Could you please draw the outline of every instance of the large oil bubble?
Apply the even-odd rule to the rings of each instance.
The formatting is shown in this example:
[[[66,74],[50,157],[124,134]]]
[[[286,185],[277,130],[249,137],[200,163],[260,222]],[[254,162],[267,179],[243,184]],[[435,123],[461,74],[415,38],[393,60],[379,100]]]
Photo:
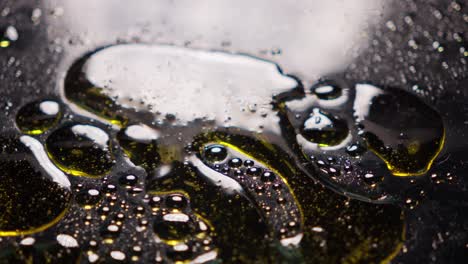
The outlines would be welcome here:
[[[391,89],[384,90],[369,84],[357,84],[356,89],[356,99],[354,105],[354,109],[357,121],[361,126],[360,134],[364,139],[370,149],[377,155],[382,158],[393,175],[400,176],[412,176],[426,173],[441,150],[443,146],[445,135],[444,127],[441,116],[434,110],[416,96],[401,90]]]
[[[61,169],[70,174],[78,176],[98,177],[104,175],[109,172],[113,165],[113,159],[109,147],[109,136],[101,129],[91,125],[75,124],[69,124],[63,126],[52,133],[47,139],[46,145],[49,155],[52,159]]]
[[[418,176],[426,173],[443,147],[445,135],[444,127],[441,116],[427,104],[416,96],[401,89],[391,88],[384,89],[368,84],[357,84],[348,88],[340,88],[336,82],[321,84],[314,85],[311,93],[307,93],[301,98],[286,101],[280,105],[280,113],[283,118],[286,138],[308,171],[312,174],[318,175],[327,185],[351,197],[380,203],[405,200],[406,191],[412,187],[409,181],[395,176]],[[323,97],[322,93],[333,93],[338,94],[332,99]],[[334,91],[337,90],[347,91],[340,95]],[[345,87],[347,83],[341,83]]]
[[[117,45],[100,50],[76,62],[67,74],[64,90],[66,98],[81,107],[109,120],[113,123],[122,124],[126,122],[131,111],[150,112],[157,121],[171,121],[176,124],[184,125],[195,120],[213,121],[222,126],[236,126],[251,130],[260,130],[278,123],[278,118],[272,112],[272,97],[278,97],[299,85],[295,79],[281,74],[276,64],[244,55],[238,55],[220,52],[209,52],[171,46],[133,44],[129,45]],[[278,126],[270,129],[279,132]],[[122,113],[121,109],[127,109],[126,113]]]
[[[48,158],[44,148],[38,140],[28,136],[22,136],[18,139],[11,138],[5,139],[0,139],[0,144],[2,148],[0,155],[0,236],[13,236],[30,234],[42,231],[57,223],[64,215],[68,207],[71,194],[70,187],[70,183],[66,176],[57,168],[51,162]]]

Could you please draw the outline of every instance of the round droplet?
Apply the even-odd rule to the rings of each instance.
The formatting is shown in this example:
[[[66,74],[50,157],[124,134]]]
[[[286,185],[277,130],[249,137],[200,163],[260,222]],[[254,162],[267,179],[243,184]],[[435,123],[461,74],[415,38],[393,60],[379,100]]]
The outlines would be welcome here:
[[[227,150],[223,145],[215,144],[214,145],[210,145],[204,148],[204,157],[207,161],[212,162],[219,162],[224,160],[227,156]]]
[[[335,99],[341,96],[342,94],[342,89],[335,85],[327,84],[324,85],[322,84],[312,88],[312,92],[320,99],[325,100],[330,100]]]
[[[178,194],[171,194],[173,195],[169,195],[166,199],[166,206],[170,208],[174,208],[179,209],[186,207],[188,204],[188,200],[185,196]]]
[[[188,245],[184,243],[180,243],[173,246],[169,247],[166,253],[169,258],[177,262],[180,262],[189,260],[193,258],[193,253]]]
[[[162,239],[165,240],[174,240],[179,241],[184,239],[193,235],[196,230],[196,228],[193,222],[188,215],[181,213],[171,213],[159,216],[154,224],[155,233]]]
[[[101,196],[100,192],[96,189],[87,189],[79,191],[75,198],[78,203],[85,206],[88,205],[86,206],[94,205],[100,201],[101,197]]]
[[[62,217],[67,208],[71,197],[71,193],[69,187],[70,183],[64,174],[53,165],[47,158],[47,156],[41,144],[36,140],[28,136],[23,136],[21,139],[22,144],[14,140],[4,140],[0,139],[0,145],[4,147],[0,152],[0,210],[1,214],[0,225],[0,236],[10,236],[30,234],[44,230],[58,222]],[[30,151],[31,151],[34,157],[31,157]],[[10,148],[15,151],[10,152]]]
[[[111,251],[110,254],[111,258],[118,261],[124,261],[126,259],[126,255],[123,252],[115,250],[116,251]]]
[[[336,117],[324,112],[317,108],[314,108],[308,119],[305,121],[301,131],[302,136],[308,140],[313,143],[319,144],[321,146],[332,146],[340,144],[348,135],[348,127],[346,122]]]
[[[270,171],[267,171],[263,172],[263,173],[261,177],[262,181],[266,182],[270,182],[274,180],[275,180],[276,177],[274,173]]]
[[[16,116],[16,123],[18,127],[23,133],[36,135],[37,134],[41,134],[57,124],[61,116],[59,103],[52,101],[42,101],[40,102],[34,102],[27,104],[21,108],[18,112]]]
[[[383,177],[377,175],[372,173],[365,173],[363,176],[363,181],[370,185],[374,185],[379,182],[383,180]]]
[[[160,207],[161,206],[162,198],[158,196],[153,196],[149,201],[150,206],[156,208]]]
[[[242,164],[243,164],[241,159],[237,158],[235,158],[231,159],[228,163],[228,165],[232,168],[238,168],[242,166]]]
[[[138,183],[138,178],[134,175],[123,175],[125,176],[121,176],[119,180],[121,184],[129,186],[132,186]]]
[[[354,105],[355,116],[361,127],[360,135],[364,138],[369,148],[373,152],[385,162],[389,170],[396,176],[406,176],[423,174],[429,170],[433,161],[440,152],[444,144],[445,134],[443,122],[441,116],[433,109],[416,96],[405,91],[393,89],[384,90],[370,84],[357,84],[356,89],[356,99]]]
[[[117,136],[120,146],[122,147],[133,163],[146,169],[155,169],[159,165],[160,161],[160,156],[158,152],[158,147],[157,140],[159,136],[157,131],[149,127],[142,125],[131,125],[120,131]]]
[[[362,143],[357,142],[357,143],[352,144],[346,147],[346,153],[353,157],[358,157],[362,155],[367,151],[366,147],[361,144]]]
[[[79,246],[77,240],[73,237],[69,235],[65,234],[58,234],[56,238],[58,243],[62,246],[68,248],[76,248]]]
[[[109,172],[113,165],[113,158],[109,150],[109,137],[104,131],[96,127],[88,125],[75,124],[62,127],[52,133],[46,140],[46,144],[49,155],[52,159],[61,169],[70,174],[77,176],[99,177]]]
[[[10,25],[4,31],[3,35],[0,35],[0,48],[5,48],[9,47],[12,43],[17,41],[19,37],[19,34],[16,28],[15,27]]]
[[[252,176],[260,176],[262,172],[262,169],[258,167],[249,167],[248,169],[247,167],[246,173],[247,175]]]
[[[244,166],[249,167],[254,166],[255,162],[251,160],[245,160],[244,162]]]

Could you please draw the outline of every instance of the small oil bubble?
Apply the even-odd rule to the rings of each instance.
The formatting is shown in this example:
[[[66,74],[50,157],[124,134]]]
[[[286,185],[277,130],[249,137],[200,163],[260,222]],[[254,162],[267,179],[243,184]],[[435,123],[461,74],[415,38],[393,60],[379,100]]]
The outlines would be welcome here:
[[[353,157],[358,157],[363,155],[367,150],[367,148],[362,144],[358,142],[355,143],[350,145],[346,147],[346,153]]]
[[[123,129],[118,133],[117,138],[121,147],[122,147],[127,155],[131,160],[135,164],[149,170],[155,169],[160,163],[161,158],[158,151],[158,145],[157,140],[159,137],[159,133],[155,130],[151,128],[144,125],[132,125]]]
[[[317,108],[314,108],[308,119],[304,123],[301,129],[301,134],[308,140],[321,146],[332,146],[340,144],[348,135],[349,132],[347,124],[345,121],[337,117],[327,113]]]
[[[51,128],[56,125],[61,117],[60,107],[58,103],[54,101],[46,101],[34,102],[24,105],[18,112],[16,116],[16,123],[18,127],[23,133],[35,135],[43,133]]]
[[[215,144],[216,145],[211,145],[207,146],[204,150],[203,156],[210,162],[220,162],[227,158],[227,151],[225,147],[221,145]]]
[[[170,213],[165,215],[161,215],[154,224],[155,232],[161,239],[169,241],[174,240],[179,241],[191,235],[196,231],[195,226],[188,215],[181,213]]]
[[[312,88],[312,92],[320,99],[325,100],[329,100],[336,99],[341,96],[343,92],[341,88],[335,85],[330,84],[328,85],[319,85]]]

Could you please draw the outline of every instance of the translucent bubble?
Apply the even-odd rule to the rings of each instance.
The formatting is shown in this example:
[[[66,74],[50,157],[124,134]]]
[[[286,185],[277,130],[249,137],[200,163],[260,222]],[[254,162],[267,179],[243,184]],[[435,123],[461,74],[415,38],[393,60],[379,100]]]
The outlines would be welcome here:
[[[70,188],[70,183],[66,177],[61,171],[54,167],[48,159],[43,147],[38,141],[28,136],[23,136],[20,141],[13,139],[0,139],[0,143],[3,147],[3,151],[0,152],[0,210],[2,214],[0,218],[0,236],[10,236],[30,234],[42,231],[57,223],[64,215],[69,203],[71,195]]]
[[[47,150],[49,155],[57,166],[68,173],[76,176],[99,177],[104,175],[110,171],[113,165],[113,158],[109,148],[109,136],[102,130],[94,126],[77,124],[68,124],[56,130],[47,138],[46,143]]]
[[[205,148],[203,154],[204,158],[211,162],[219,162],[224,160],[227,156],[227,151],[225,147],[221,145],[215,145],[217,144],[213,145],[210,145]]]
[[[312,92],[320,99],[325,100],[329,100],[336,99],[342,95],[342,89],[339,87],[335,85],[331,84],[322,84],[316,86],[312,88]]]
[[[58,103],[53,101],[41,101],[39,102],[34,102],[24,105],[18,112],[16,116],[16,123],[18,127],[23,133],[32,134],[34,135],[43,133],[52,127],[57,124],[61,116],[60,107]]]
[[[346,122],[339,118],[335,116],[329,114],[317,108],[314,108],[305,122],[301,130],[301,134],[308,140],[321,146],[332,146],[340,144],[348,135],[349,132],[348,127]]]
[[[132,125],[123,129],[118,133],[117,138],[121,147],[122,147],[127,155],[128,155],[132,162],[149,170],[154,169],[159,165],[161,158],[158,151],[159,150],[157,140],[160,134],[155,130],[150,128],[144,125]]]
[[[402,90],[390,89],[385,90],[369,84],[357,84],[356,89],[356,99],[354,105],[354,109],[357,120],[362,127],[360,134],[365,140],[370,150],[383,160],[394,176],[408,176],[424,174],[430,169],[433,161],[440,152],[444,144],[445,132],[441,116],[433,109],[416,96]]]

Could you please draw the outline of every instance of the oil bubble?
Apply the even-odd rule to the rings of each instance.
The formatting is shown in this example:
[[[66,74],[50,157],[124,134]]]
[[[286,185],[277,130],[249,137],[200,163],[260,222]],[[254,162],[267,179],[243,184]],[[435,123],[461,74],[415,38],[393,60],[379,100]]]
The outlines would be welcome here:
[[[335,116],[329,114],[317,108],[314,108],[307,119],[304,123],[301,131],[301,135],[311,142],[319,145],[320,146],[332,146],[340,144],[348,135],[349,131],[347,124],[345,121]]]
[[[46,100],[47,101],[34,102],[27,104],[20,108],[16,116],[16,123],[18,127],[23,133],[30,134],[34,135],[41,134],[48,130],[58,123],[61,116],[60,107],[58,103],[54,101]]]
[[[1,191],[0,198],[1,210],[2,214],[0,220],[0,236],[13,236],[30,234],[42,231],[57,223],[64,215],[68,207],[71,195],[70,188],[70,183],[65,175],[52,164],[48,159],[43,147],[38,141],[31,137],[27,136],[22,136],[19,140],[15,139],[0,139],[0,143],[3,147],[3,151],[0,152],[0,187]]]
[[[110,171],[113,165],[113,158],[109,146],[109,136],[101,129],[91,125],[73,124],[68,124],[56,130],[47,138],[46,143],[47,150],[49,155],[53,161],[59,168],[68,173],[76,176],[101,177]]]
[[[440,152],[443,146],[445,138],[445,131],[441,116],[433,109],[416,96],[402,90],[392,89],[384,90],[371,84],[356,84],[356,99],[354,103],[354,110],[357,122],[362,126],[360,133],[370,150],[383,160],[393,175],[398,176],[411,176],[424,174],[429,170],[434,160]]]
[[[325,100],[331,100],[336,99],[342,95],[342,89],[336,85],[330,84],[321,84],[323,85],[318,85],[312,88],[312,92],[320,99]]]
[[[127,156],[129,156],[130,160],[137,165],[149,170],[154,169],[159,165],[161,158],[158,151],[158,145],[157,140],[159,137],[159,133],[155,130],[149,127],[144,125],[139,124],[129,126],[123,129],[117,134],[117,138],[121,147],[123,148]]]

